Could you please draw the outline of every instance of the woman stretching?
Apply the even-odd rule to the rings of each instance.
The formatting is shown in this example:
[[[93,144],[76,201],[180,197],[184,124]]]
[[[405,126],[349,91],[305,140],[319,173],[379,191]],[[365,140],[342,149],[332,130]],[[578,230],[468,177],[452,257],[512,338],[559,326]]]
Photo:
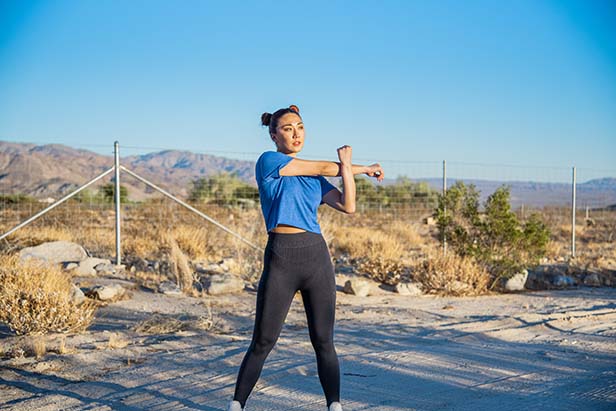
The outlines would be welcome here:
[[[343,411],[340,402],[340,374],[338,360],[333,341],[336,293],[334,270],[326,243],[322,236],[317,219],[317,208],[324,203],[337,210],[350,214],[355,212],[355,174],[365,174],[382,181],[384,174],[380,164],[365,166],[351,164],[352,151],[350,146],[341,146],[337,151],[340,162],[302,160],[295,157],[303,148],[305,136],[304,126],[296,105],[271,113],[264,113],[261,118],[263,126],[269,126],[270,137],[276,145],[277,151],[267,151],[260,156],[256,164],[256,174],[262,210],[268,234],[268,240],[264,254],[263,270],[258,286],[255,321],[252,340],[239,369],[233,401],[229,405],[228,411],[241,411],[258,379],[266,358],[276,343],[295,293],[300,290],[306,313],[310,339],[316,353],[318,373],[329,411]],[[342,193],[322,176],[341,176],[343,183]]]

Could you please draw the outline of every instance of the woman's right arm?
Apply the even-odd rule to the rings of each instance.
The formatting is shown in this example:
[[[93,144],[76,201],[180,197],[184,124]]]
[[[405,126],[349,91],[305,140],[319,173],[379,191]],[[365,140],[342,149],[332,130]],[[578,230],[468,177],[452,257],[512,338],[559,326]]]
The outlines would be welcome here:
[[[341,166],[339,162],[327,161],[321,161],[307,160],[294,158],[286,165],[280,169],[279,174],[282,176],[320,176],[330,177],[341,176]],[[382,181],[384,177],[384,173],[381,166],[377,163],[368,166],[352,164],[352,171],[353,175],[362,174],[366,174],[372,177],[376,177],[378,181]]]

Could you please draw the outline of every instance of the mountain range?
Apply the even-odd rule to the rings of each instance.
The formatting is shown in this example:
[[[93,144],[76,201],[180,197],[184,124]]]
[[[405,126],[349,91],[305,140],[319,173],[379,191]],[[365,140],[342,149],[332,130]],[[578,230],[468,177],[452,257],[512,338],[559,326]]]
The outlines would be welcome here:
[[[0,141],[0,194],[24,193],[37,198],[58,198],[70,192],[113,166],[113,157],[57,144],[41,145]],[[192,181],[199,178],[215,175],[223,172],[236,173],[240,179],[255,186],[254,161],[230,159],[225,157],[177,150],[166,150],[160,152],[122,157],[121,164],[141,176],[170,192],[184,198],[188,196]],[[571,204],[571,184],[550,182],[477,180],[467,179],[463,182],[474,184],[480,192],[483,200],[502,184],[507,184],[511,191],[511,202],[514,207],[522,205],[533,207]],[[591,180],[577,184],[577,207],[604,207],[616,204],[616,178],[607,177]],[[122,174],[121,183],[127,186],[130,200],[140,201],[152,196],[152,191],[130,176]],[[434,177],[415,180],[424,181],[437,190],[442,188],[442,179]],[[110,176],[100,180],[99,185],[112,181]],[[395,183],[394,179],[386,179],[383,184]],[[455,183],[451,178],[448,185]]]

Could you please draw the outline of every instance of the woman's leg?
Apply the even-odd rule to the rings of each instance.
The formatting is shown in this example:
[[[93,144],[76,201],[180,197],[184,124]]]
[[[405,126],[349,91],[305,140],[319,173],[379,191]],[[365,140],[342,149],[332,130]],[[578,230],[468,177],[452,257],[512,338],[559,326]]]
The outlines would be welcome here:
[[[277,341],[290,306],[297,288],[294,283],[292,273],[286,268],[283,260],[271,251],[265,250],[264,269],[258,286],[255,322],[251,343],[241,364],[235,389],[234,400],[239,401],[243,408],[247,399],[259,378],[264,363],[269,353]]]
[[[340,393],[340,375],[339,364],[333,341],[335,314],[336,292],[335,275],[327,249],[325,248],[324,254],[315,259],[313,269],[317,270],[313,279],[301,291],[307,319],[311,341],[315,351],[319,377],[327,402],[328,407],[333,401],[339,401]]]

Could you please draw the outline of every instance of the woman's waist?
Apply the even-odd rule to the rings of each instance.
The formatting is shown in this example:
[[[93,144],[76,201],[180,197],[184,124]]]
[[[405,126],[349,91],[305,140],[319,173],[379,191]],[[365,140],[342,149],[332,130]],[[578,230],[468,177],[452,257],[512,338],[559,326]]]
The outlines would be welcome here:
[[[278,248],[297,248],[313,246],[313,245],[325,243],[325,241],[322,234],[310,231],[292,232],[278,232],[270,231],[268,234],[268,246],[274,246]]]

